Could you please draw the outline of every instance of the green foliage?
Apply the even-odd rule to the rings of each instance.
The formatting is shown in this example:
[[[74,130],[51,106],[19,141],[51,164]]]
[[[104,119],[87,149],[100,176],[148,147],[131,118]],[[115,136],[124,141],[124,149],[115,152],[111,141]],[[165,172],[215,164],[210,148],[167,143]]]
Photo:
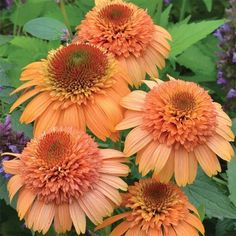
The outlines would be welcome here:
[[[213,0],[203,0],[203,1],[206,6],[208,11],[210,12],[212,9],[213,4]]]
[[[230,192],[230,196],[229,196],[231,200],[234,204],[236,207],[236,186],[235,182],[236,180],[236,156],[233,156],[232,160],[227,164],[228,166],[227,174],[228,176],[228,187]],[[235,151],[236,151],[235,147],[234,150]]]
[[[225,218],[236,219],[236,207],[234,207],[227,195],[224,192],[220,186],[211,179],[205,175],[202,171],[199,171],[198,174],[197,178],[193,184],[188,186],[184,188],[185,193],[187,194],[191,202],[197,207],[204,205],[206,210],[206,214],[209,218],[214,217],[222,219]]]
[[[211,33],[217,28],[221,25],[225,23],[225,20],[213,20],[209,21],[203,21],[198,23],[182,24],[175,25],[168,29],[173,38],[171,56],[174,57],[180,54],[190,47],[191,46],[199,41],[204,38]]]
[[[65,24],[59,21],[52,18],[46,17],[42,17],[31,20],[24,25],[24,31],[29,33],[34,36],[42,39],[51,40],[55,40],[60,39],[61,35],[62,37],[63,32],[66,28]]]

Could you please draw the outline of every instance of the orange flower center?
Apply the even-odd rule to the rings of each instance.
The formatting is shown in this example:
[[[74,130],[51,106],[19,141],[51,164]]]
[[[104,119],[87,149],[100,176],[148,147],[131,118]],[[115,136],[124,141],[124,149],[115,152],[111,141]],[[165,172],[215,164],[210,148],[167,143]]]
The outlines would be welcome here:
[[[107,20],[108,23],[112,23],[114,25],[121,25],[128,21],[132,13],[132,11],[128,6],[120,4],[112,4],[114,5],[109,5],[102,9],[99,14],[100,14],[100,17]]]
[[[22,175],[24,179],[26,187],[32,190],[37,196],[41,200],[48,203],[53,202],[58,204],[71,202],[73,198],[78,198],[93,187],[93,183],[97,181],[99,177],[99,173],[98,171],[102,164],[102,160],[99,153],[96,143],[88,135],[81,131],[75,131],[71,129],[61,129],[59,130],[54,130],[42,136],[41,138],[32,140],[24,150],[21,158],[24,164]]]
[[[216,109],[212,100],[206,91],[194,83],[177,80],[173,81],[169,81],[155,87],[147,94],[146,98],[143,119],[144,117],[144,129],[148,130],[153,135],[153,139],[158,141],[160,143],[170,146],[174,145],[177,150],[181,145],[188,151],[192,151],[195,146],[205,143],[210,136],[214,135],[216,126]]]
[[[187,199],[183,192],[176,186],[171,184],[164,184],[157,182],[153,179],[146,179],[140,181],[137,185],[129,187],[129,193],[125,194],[126,195],[124,198],[126,207],[132,208],[132,213],[127,220],[133,222],[131,226],[140,225],[146,225],[147,228],[147,222],[154,222],[155,226],[159,227],[163,224],[169,223],[174,224],[184,219],[188,211],[186,204],[187,203]]]
[[[106,54],[98,48],[85,44],[72,44],[66,47],[63,47],[51,53],[48,58],[47,75],[48,80],[47,83],[51,86],[58,96],[62,95],[66,98],[71,97],[75,97],[82,102],[87,98],[102,88],[109,87],[109,83],[107,83],[109,71],[109,67],[111,62],[107,54]]]
[[[136,57],[140,57],[153,39],[155,30],[154,24],[151,18],[146,11],[140,8],[133,4],[124,2],[116,3],[111,2],[102,7],[96,6],[92,11],[88,12],[85,19],[81,23],[78,27],[78,39],[80,42],[84,42],[88,41],[92,44],[105,48],[110,52],[117,57],[128,57],[133,54]]]

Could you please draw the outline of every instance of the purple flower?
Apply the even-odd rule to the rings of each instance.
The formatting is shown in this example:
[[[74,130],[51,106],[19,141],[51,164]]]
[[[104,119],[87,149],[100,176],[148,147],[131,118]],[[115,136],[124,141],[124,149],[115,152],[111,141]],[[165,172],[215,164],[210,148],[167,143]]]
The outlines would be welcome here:
[[[167,5],[169,5],[171,2],[171,0],[164,0],[164,4]]]
[[[221,41],[223,41],[223,37],[221,33],[220,29],[218,29],[212,34],[215,36]]]
[[[0,123],[0,154],[5,152],[9,152],[18,153],[22,151],[28,141],[28,140],[22,132],[16,132],[12,130],[11,125],[11,117],[8,115],[7,115],[4,122],[2,123]],[[0,160],[0,174],[4,176],[5,178],[9,178],[11,176],[10,175],[5,173],[2,167],[2,161],[10,160],[13,157],[9,156],[3,156]]]
[[[66,42],[68,42],[70,37],[70,33],[69,33],[68,29],[63,29],[62,32],[63,33],[61,37],[60,36],[61,41]]]
[[[5,0],[7,10],[8,9],[10,9],[11,8],[13,4],[13,0]]]
[[[235,65],[236,63],[236,52],[234,52],[233,55],[232,61]]]
[[[231,99],[236,97],[236,89],[231,88],[228,92],[227,95],[227,99]]]

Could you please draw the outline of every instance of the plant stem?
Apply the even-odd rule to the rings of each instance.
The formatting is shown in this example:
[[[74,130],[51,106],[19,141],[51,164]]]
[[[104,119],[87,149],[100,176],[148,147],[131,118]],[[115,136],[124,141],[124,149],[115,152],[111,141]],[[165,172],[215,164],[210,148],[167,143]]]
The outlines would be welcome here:
[[[183,20],[185,15],[186,7],[187,0],[182,0],[182,4],[180,12],[180,16],[179,21],[182,21]]]
[[[71,31],[69,19],[67,15],[67,12],[66,12],[64,0],[61,0],[60,3],[60,9],[64,19],[64,22],[67,27],[69,31],[70,36],[72,39],[72,31]]]
[[[154,15],[157,14],[156,20],[158,24],[159,22],[160,24],[161,18],[161,16],[163,4],[163,0],[159,0],[157,4],[156,13],[155,11]]]

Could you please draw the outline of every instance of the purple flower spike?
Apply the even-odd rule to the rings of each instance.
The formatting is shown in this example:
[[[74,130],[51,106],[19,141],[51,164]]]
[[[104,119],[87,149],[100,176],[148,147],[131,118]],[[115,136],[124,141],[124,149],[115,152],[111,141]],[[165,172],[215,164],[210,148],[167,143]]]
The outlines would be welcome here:
[[[236,52],[234,52],[233,55],[232,61],[235,65],[236,63]]]
[[[212,34],[215,36],[221,41],[223,41],[223,37],[220,31],[220,29],[218,29]]]
[[[164,0],[164,4],[167,5],[169,5],[171,2],[171,0]]]
[[[227,99],[231,99],[236,97],[236,89],[231,88],[228,92],[227,95]]]

